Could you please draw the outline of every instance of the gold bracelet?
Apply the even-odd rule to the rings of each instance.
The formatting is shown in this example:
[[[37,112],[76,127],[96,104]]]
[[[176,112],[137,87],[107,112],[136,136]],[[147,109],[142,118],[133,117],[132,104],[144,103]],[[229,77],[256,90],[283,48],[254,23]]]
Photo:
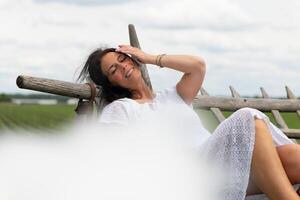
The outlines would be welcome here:
[[[155,65],[159,65],[158,64],[159,57],[162,55],[157,55],[155,61]]]
[[[161,54],[157,56],[156,59],[156,65],[160,67],[160,68],[164,68],[163,67],[161,63],[162,58],[167,54]]]

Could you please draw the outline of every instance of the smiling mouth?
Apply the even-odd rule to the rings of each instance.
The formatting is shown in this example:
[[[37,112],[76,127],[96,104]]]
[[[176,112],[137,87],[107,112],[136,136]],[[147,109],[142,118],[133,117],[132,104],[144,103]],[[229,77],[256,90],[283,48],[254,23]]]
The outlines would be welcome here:
[[[130,71],[129,69],[125,75],[125,78],[131,77],[130,76],[132,73],[134,69],[135,68],[131,68]]]

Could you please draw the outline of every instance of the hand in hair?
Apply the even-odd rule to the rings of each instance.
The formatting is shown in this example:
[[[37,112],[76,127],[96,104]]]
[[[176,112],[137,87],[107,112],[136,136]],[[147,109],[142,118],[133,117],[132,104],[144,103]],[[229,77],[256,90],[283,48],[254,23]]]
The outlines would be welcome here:
[[[146,64],[151,63],[153,55],[148,54],[144,52],[138,48],[130,46],[131,45],[118,45],[118,49],[117,47],[116,51],[119,52],[125,53],[130,55],[139,62],[142,63]]]

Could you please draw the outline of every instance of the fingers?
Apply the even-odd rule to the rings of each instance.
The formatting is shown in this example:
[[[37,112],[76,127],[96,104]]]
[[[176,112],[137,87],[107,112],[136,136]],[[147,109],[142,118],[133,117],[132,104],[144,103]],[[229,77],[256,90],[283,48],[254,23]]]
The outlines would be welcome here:
[[[138,49],[129,45],[118,45],[118,48],[116,50],[117,52],[130,53],[128,54],[136,52]]]
[[[132,46],[128,45],[118,45],[118,47],[119,48],[115,49],[119,51],[126,50],[133,48]]]
[[[118,45],[118,49],[117,47],[116,52],[120,52],[131,55],[137,62],[142,63],[146,63],[146,57],[147,57],[145,52],[144,52],[138,48],[130,46],[131,45]]]
[[[128,45],[117,45],[120,47],[116,48],[116,50],[114,51],[124,53],[129,55],[132,56],[136,56],[137,51],[131,48],[134,48]]]
[[[139,49],[135,47],[133,47],[129,45],[118,45],[118,48],[115,50],[118,52],[126,53],[131,55],[133,56],[137,56],[143,52]]]

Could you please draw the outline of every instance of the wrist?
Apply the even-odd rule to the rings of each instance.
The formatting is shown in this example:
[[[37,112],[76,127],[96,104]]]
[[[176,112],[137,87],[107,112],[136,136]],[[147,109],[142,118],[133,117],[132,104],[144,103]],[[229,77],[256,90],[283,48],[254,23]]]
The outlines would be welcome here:
[[[151,64],[155,65],[156,64],[156,60],[157,56],[156,55],[148,54],[146,62],[146,64]]]
[[[155,64],[161,68],[163,68],[162,62],[161,62],[163,57],[167,54],[161,54],[156,56]]]

